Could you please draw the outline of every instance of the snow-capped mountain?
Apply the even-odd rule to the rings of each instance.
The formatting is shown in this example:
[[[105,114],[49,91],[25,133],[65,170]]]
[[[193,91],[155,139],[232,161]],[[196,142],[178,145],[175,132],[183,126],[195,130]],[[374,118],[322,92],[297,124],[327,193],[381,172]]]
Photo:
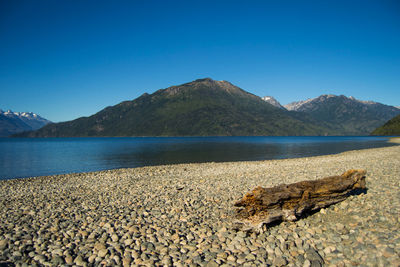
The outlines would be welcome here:
[[[349,99],[356,101],[360,103],[372,105],[374,104],[378,104],[378,102],[373,101],[369,100],[367,101],[359,100],[355,98],[352,96],[350,96]]]
[[[262,99],[263,100],[271,104],[276,107],[283,109],[285,109],[274,97],[270,96],[266,96],[262,97]]]
[[[294,111],[303,111],[312,110],[314,105],[325,102],[329,99],[333,100],[334,99],[341,99],[348,102],[354,102],[367,105],[376,105],[381,104],[377,102],[371,101],[358,100],[352,96],[348,97],[341,95],[339,96],[331,94],[325,94],[314,98],[304,100],[292,102],[284,106],[287,110]]]
[[[307,104],[317,102],[321,102],[329,98],[334,97],[336,96],[334,95],[329,94],[327,95],[322,95],[318,97],[305,100],[303,100],[292,102],[283,106],[290,111],[301,111],[302,107],[306,106]]]
[[[310,116],[316,120],[327,125],[329,124],[333,132],[339,135],[363,135],[371,133],[374,129],[400,113],[399,109],[395,107],[386,105],[372,101],[367,101],[359,100],[353,97],[347,97],[343,95],[338,96],[329,94],[331,95],[322,95],[318,97],[301,101],[293,102],[284,106],[287,110],[301,112]]]
[[[50,121],[34,113],[30,112],[14,112],[10,110],[4,111],[0,109],[0,136],[3,137],[9,136],[13,134],[22,132],[27,131],[36,130],[42,127],[50,122]]]

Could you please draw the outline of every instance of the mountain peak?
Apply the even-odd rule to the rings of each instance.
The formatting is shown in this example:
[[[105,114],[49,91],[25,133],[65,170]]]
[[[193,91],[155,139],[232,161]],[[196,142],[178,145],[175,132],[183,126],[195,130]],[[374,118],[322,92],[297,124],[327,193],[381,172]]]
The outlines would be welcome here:
[[[317,97],[299,101],[292,102],[284,106],[287,110],[296,111],[303,111],[304,109],[311,108],[309,107],[318,103],[322,103],[329,100],[335,99],[339,99],[358,102],[364,104],[373,104],[377,102],[369,101],[362,101],[355,98],[353,96],[347,97],[344,95],[324,94]]]
[[[173,96],[179,93],[186,92],[192,92],[199,91],[211,93],[222,92],[227,93],[231,95],[237,95],[246,96],[254,98],[261,99],[259,97],[247,92],[240,88],[227,81],[223,80],[218,81],[210,78],[201,78],[181,85],[173,86],[157,91],[168,95]]]
[[[303,106],[303,105],[308,103],[318,98],[310,98],[310,99],[298,101],[292,102],[288,104],[284,105],[285,108],[290,111],[296,111]]]
[[[282,109],[285,109],[274,97],[270,96],[266,96],[261,98],[263,99],[261,100],[265,100],[264,101],[269,103],[274,106]]]
[[[233,85],[233,84],[225,80],[213,80],[212,78],[206,77],[207,78],[202,78],[194,80],[194,81],[188,83],[207,83],[222,84],[226,84]]]
[[[337,95],[329,94],[324,94],[316,98],[325,99],[336,97],[339,97]],[[339,95],[342,96],[344,95]]]
[[[214,80],[208,77],[204,78],[202,78],[194,80],[193,82],[216,82]]]
[[[195,84],[199,83],[202,84],[213,85],[225,87],[228,86],[232,86],[236,87],[236,86],[229,82],[224,80],[214,80],[210,78],[206,77],[208,78],[204,78],[198,79],[188,83],[189,84]]]
[[[307,114],[319,121],[330,124],[332,129],[340,134],[353,135],[361,135],[368,134],[382,123],[388,120],[394,116],[400,113],[400,111],[394,107],[371,101],[365,101],[359,100],[354,97],[347,97],[343,95],[330,95],[326,94],[318,97],[297,102],[291,103],[285,106],[288,110],[302,112]]]
[[[0,110],[0,137],[6,137],[12,134],[27,131],[36,130],[51,122],[47,120],[32,112],[14,112],[11,110],[4,111]]]
[[[8,117],[24,117],[30,119],[35,118],[33,119],[39,118],[37,119],[45,120],[38,115],[32,112],[14,112],[11,110],[10,109],[6,111],[5,112],[0,109],[0,114],[1,114]]]

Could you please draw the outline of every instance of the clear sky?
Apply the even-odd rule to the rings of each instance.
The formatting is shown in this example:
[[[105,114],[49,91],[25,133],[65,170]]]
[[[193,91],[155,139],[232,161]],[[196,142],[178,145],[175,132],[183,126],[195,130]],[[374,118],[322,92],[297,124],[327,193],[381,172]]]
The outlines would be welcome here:
[[[400,0],[322,1],[237,1],[233,0],[193,1],[159,1],[143,0],[139,1],[37,0],[0,0],[0,109],[11,109],[15,111],[31,111],[55,122],[69,120],[94,114],[105,107],[136,98],[145,92],[151,93],[159,89],[206,77],[218,80],[226,80],[258,96],[272,95],[283,104],[327,94],[342,94],[364,100],[371,100],[400,107]]]

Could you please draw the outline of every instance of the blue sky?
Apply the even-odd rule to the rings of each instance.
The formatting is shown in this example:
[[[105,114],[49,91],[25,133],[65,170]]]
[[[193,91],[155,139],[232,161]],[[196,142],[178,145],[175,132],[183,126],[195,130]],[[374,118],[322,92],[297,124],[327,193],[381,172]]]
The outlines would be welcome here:
[[[271,95],[283,104],[326,94],[342,94],[364,100],[371,100],[400,107],[400,1],[395,0],[359,1],[218,1],[90,1],[86,0],[76,1],[15,1],[0,1],[0,109],[11,109],[15,111],[31,111],[55,122],[68,120],[91,115],[107,106],[134,99],[145,92],[151,93],[159,89],[188,82],[199,78],[210,77],[216,80],[227,80],[249,92],[261,96]]]

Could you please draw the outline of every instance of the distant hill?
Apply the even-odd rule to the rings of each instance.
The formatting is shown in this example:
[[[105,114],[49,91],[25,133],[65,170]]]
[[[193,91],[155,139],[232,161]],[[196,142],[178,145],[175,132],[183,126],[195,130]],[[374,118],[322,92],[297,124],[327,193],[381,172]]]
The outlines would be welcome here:
[[[398,115],[385,123],[385,124],[379,127],[372,132],[371,135],[381,135],[396,136],[400,136],[400,115]]]
[[[6,111],[0,110],[0,137],[7,137],[13,134],[20,133],[20,132],[36,130],[51,122],[45,119],[34,113],[30,112],[14,112],[10,110]]]
[[[302,101],[294,102],[284,106],[287,110],[305,113],[321,123],[320,125],[324,125],[330,128],[329,134],[346,135],[367,135],[376,128],[400,113],[400,109],[394,107],[371,101],[364,101],[358,100],[353,97],[347,97],[342,95],[338,96],[334,95],[321,95],[319,97]]]
[[[276,107],[226,81],[216,81],[209,78],[205,78],[177,86],[173,86],[166,89],[161,89],[152,94],[144,94],[135,100],[123,102],[114,106],[108,107],[89,117],[82,117],[72,121],[50,124],[36,131],[21,134],[16,136],[41,137],[75,137],[98,136],[222,136],[277,135],[320,135],[325,133],[328,129],[315,123],[314,119],[307,115],[301,116]]]

